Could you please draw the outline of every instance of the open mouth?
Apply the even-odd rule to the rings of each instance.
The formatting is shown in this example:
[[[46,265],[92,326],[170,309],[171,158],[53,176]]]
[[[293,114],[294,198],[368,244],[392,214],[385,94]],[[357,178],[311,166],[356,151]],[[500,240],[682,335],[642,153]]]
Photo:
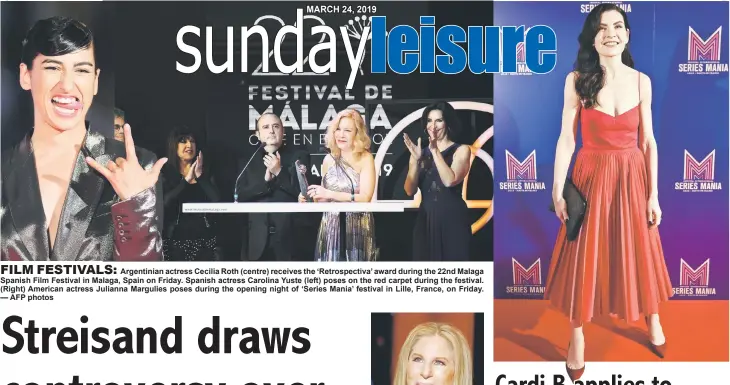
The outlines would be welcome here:
[[[53,104],[55,112],[60,115],[68,117],[76,115],[83,107],[82,103],[80,101],[78,97],[67,95],[61,95],[52,97],[51,102]]]
[[[619,43],[619,42],[614,41],[610,41],[608,42],[604,42],[603,45],[606,46],[610,47],[614,47],[620,44]]]

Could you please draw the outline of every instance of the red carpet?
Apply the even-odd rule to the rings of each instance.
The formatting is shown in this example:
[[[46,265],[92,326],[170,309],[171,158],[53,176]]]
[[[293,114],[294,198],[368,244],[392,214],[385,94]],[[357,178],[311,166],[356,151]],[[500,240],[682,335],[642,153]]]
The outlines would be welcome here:
[[[494,300],[494,361],[564,361],[570,336],[570,327],[566,317],[549,306],[546,300],[506,300]],[[664,361],[729,361],[729,310],[728,301],[694,300],[690,301],[670,301],[661,306],[660,318],[667,341],[667,352]],[[586,340],[585,361],[662,361],[648,349],[648,334],[646,324],[642,321],[630,324],[607,317],[584,325],[584,335]]]

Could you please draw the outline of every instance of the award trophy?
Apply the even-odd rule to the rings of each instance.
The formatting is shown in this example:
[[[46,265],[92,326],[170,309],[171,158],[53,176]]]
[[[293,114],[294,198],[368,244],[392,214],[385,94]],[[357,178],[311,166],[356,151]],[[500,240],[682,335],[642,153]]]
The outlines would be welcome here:
[[[308,196],[308,188],[309,184],[306,178],[306,170],[307,172],[306,166],[302,165],[299,160],[295,160],[295,168],[296,166],[298,180],[301,194],[305,197],[307,202],[313,202],[312,198]]]

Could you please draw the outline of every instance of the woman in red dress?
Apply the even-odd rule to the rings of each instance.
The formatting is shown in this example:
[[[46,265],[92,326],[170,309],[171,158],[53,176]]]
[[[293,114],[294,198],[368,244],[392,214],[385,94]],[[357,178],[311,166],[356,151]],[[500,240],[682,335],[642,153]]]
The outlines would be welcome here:
[[[649,77],[633,68],[633,62],[628,47],[630,32],[627,16],[620,8],[612,4],[600,4],[588,15],[579,38],[580,45],[575,70],[566,77],[561,132],[557,145],[554,176],[553,197],[557,215],[562,223],[551,260],[545,296],[553,305],[569,317],[572,329],[566,364],[567,371],[573,382],[581,376],[585,367],[582,324],[597,316],[613,315],[630,323],[644,316],[649,330],[648,343],[653,352],[663,358],[666,345],[658,313],[660,304],[672,296],[672,289],[665,262],[658,229],[663,215],[658,202],[657,177],[657,145],[653,134],[651,105],[652,91]],[[583,144],[575,159],[572,181],[587,199],[587,209],[578,237],[572,241],[567,241],[565,221],[568,217],[563,190],[575,144],[579,120]]]

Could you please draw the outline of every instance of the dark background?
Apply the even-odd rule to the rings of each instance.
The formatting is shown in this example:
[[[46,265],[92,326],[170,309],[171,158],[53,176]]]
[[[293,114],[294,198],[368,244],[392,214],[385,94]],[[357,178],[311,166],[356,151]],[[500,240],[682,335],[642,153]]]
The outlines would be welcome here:
[[[100,92],[91,111],[93,124],[98,110],[104,110],[104,126],[93,125],[94,129],[111,136],[113,118],[109,107],[114,105],[124,110],[137,145],[153,151],[160,157],[165,156],[167,136],[173,126],[183,124],[195,130],[208,170],[215,176],[224,201],[232,201],[233,184],[238,173],[236,159],[249,158],[255,147],[249,142],[253,127],[249,120],[249,105],[260,113],[270,105],[275,113],[281,114],[287,101],[249,98],[247,85],[300,85],[337,86],[343,94],[349,73],[349,65],[338,29],[356,16],[351,14],[318,14],[327,25],[336,29],[338,46],[337,73],[327,76],[252,76],[251,72],[260,62],[260,46],[249,45],[249,73],[240,73],[240,26],[253,26],[257,18],[264,15],[278,15],[288,26],[295,22],[297,7],[305,7],[307,3],[269,2],[120,2],[116,3],[63,3],[63,7],[47,3],[14,5],[3,2],[3,127],[25,127],[31,122],[30,108],[20,109],[11,108],[7,100],[17,100],[21,90],[17,84],[17,63],[22,35],[35,19],[53,14],[67,14],[88,23],[97,36],[102,70]],[[427,74],[369,74],[370,46],[368,41],[363,68],[366,74],[357,76],[353,91],[354,101],[312,99],[305,101],[287,98],[295,119],[301,123],[302,104],[308,104],[310,122],[320,123],[328,107],[338,111],[355,104],[364,107],[368,104],[364,97],[364,85],[392,85],[392,97],[396,100],[479,100],[492,97],[492,74],[473,75],[468,69],[457,75]],[[370,4],[377,7],[376,15],[386,15],[388,30],[399,23],[418,27],[420,15],[436,15],[436,28],[448,24],[462,25],[492,25],[492,2],[383,2]],[[416,214],[415,209],[402,214],[375,214],[376,230],[382,261],[411,260],[411,234]],[[237,260],[246,241],[246,214],[222,214],[217,217],[224,254],[228,259]],[[232,26],[234,33],[234,72],[214,75],[206,69],[205,26],[213,26],[215,63],[220,64],[226,59],[225,27]],[[187,35],[184,42],[196,46],[202,53],[202,67],[194,75],[176,72],[175,61],[188,65],[192,62],[190,55],[178,50],[176,39],[178,30],[185,25],[201,27],[202,37]],[[492,177],[477,158],[473,165],[481,171],[471,174],[469,199],[492,199]],[[492,261],[492,220],[474,238],[471,260]],[[392,186],[394,200],[403,181],[390,181],[384,175],[379,181],[380,186]],[[385,161],[396,165],[405,150],[400,139],[392,150],[399,152]],[[314,244],[318,222],[302,232],[298,235]],[[305,21],[305,55],[316,41],[309,40],[309,21]],[[323,153],[319,142],[301,147],[313,154]],[[313,155],[312,162],[319,169],[323,156]],[[6,42],[16,42],[17,53],[8,50]],[[491,155],[494,144],[490,141],[482,148]],[[276,30],[268,27],[271,48]],[[284,43],[284,51],[291,54],[288,43],[294,42],[291,38]],[[287,129],[287,140],[300,131]],[[485,211],[474,209],[474,219]],[[272,56],[269,67],[276,67]],[[309,183],[320,183],[316,176]],[[315,138],[326,131],[317,130]],[[6,67],[12,75],[6,77]],[[13,79],[9,87],[6,78]],[[112,64],[115,69],[110,77]]]
[[[1,120],[2,134],[1,143],[3,150],[15,144],[33,127],[33,104],[30,92],[22,89],[19,84],[19,67],[21,58],[22,42],[27,32],[37,20],[55,16],[65,16],[74,18],[86,24],[94,34],[96,42],[95,48],[97,65],[101,70],[99,81],[99,89],[87,116],[93,130],[108,136],[113,134],[114,82],[114,33],[112,20],[114,19],[113,4],[96,4],[77,2],[2,2],[0,30],[2,37],[1,47],[2,51],[2,111]]]
[[[387,150],[391,155],[386,155],[384,163],[392,164],[392,170],[388,178],[384,170],[377,185],[377,196],[379,200],[412,200],[406,194],[403,188],[408,171],[408,163],[410,154],[405,147],[402,137],[405,132],[415,143],[420,136],[423,145],[429,142],[419,115],[419,119],[407,126],[395,139]],[[410,255],[412,247],[411,230],[414,226],[417,213],[416,209],[407,209],[406,213],[376,213],[376,231],[379,243],[387,246],[387,250],[396,255]],[[490,200],[493,195],[493,182],[492,173],[482,159],[476,158],[472,163],[467,184],[467,200]],[[456,113],[462,127],[461,142],[471,145],[488,128],[493,126],[493,114],[479,111],[457,109]],[[375,103],[379,103],[382,109],[394,124],[404,118],[409,114],[422,108],[435,101],[435,100],[403,100],[368,103],[367,108],[368,114],[372,114]],[[470,260],[483,261],[487,257],[484,250],[492,251],[492,224],[491,219],[471,237]],[[469,210],[471,223],[475,222],[485,213],[485,209],[474,208]],[[489,139],[481,148],[491,156],[493,152],[493,139]],[[478,99],[474,98],[469,101],[493,105],[492,99]],[[385,136],[386,132],[381,127],[374,130]],[[453,100],[445,99],[450,102],[464,101],[460,99]],[[403,231],[393,231],[393,229],[406,229]]]

